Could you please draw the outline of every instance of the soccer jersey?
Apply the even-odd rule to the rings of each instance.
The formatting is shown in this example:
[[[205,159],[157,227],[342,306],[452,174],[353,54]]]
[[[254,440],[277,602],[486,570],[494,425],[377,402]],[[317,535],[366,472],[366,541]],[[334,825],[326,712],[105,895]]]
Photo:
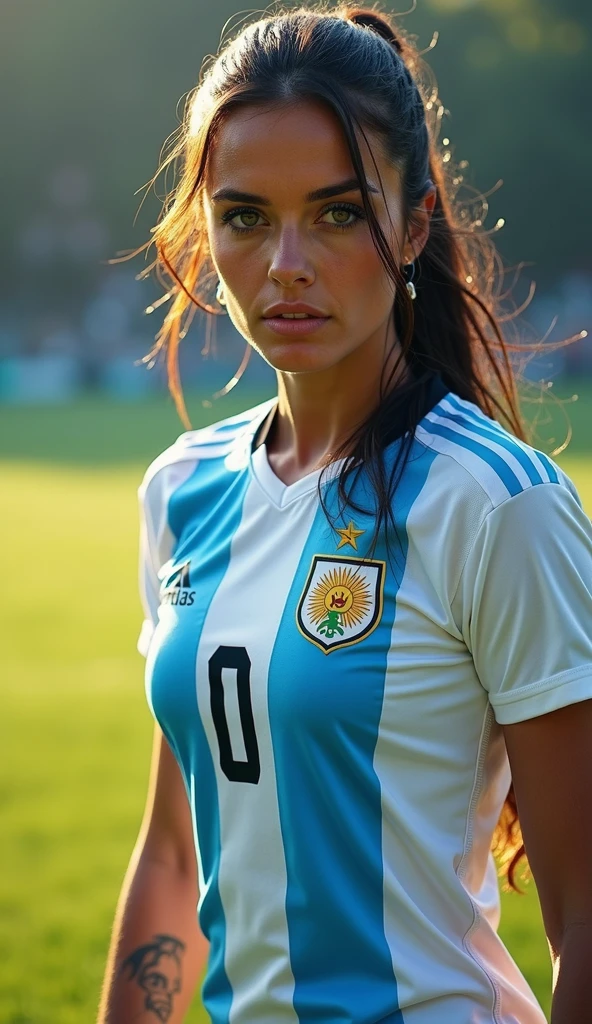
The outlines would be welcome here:
[[[148,702],[180,765],[192,813],[199,873],[199,922],[211,946],[202,999],[215,1024],[544,1024],[544,1013],[497,933],[500,895],[490,843],[511,780],[502,727],[592,697],[592,529],[573,485],[558,466],[436,380],[393,500],[394,527],[369,551],[375,524],[373,491],[364,466],[350,495],[366,512],[339,507],[336,464],[324,472],[324,496],[332,523],[318,502],[319,469],[287,486],[273,473],[264,443],[254,448],[254,436],[278,399],[181,437],[149,466],[141,488],[141,591],[146,617],[137,646],[145,655]],[[387,471],[402,442],[396,437],[384,450]]]

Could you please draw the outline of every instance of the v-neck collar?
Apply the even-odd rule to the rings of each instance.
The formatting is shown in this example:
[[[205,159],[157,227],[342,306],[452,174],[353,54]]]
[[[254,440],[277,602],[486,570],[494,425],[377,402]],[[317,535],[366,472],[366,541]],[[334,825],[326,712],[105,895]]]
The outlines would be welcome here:
[[[307,493],[317,489],[319,477],[323,471],[321,468],[312,471],[290,484],[286,484],[275,474],[269,462],[266,444],[262,443],[251,454],[250,462],[252,473],[267,496],[278,508],[282,508]],[[328,481],[338,474],[346,460],[342,459],[332,463],[325,468],[324,481]]]
[[[270,465],[265,440],[253,450],[254,439],[263,423],[272,410],[279,403],[276,396],[263,404],[259,415],[253,418],[246,432],[244,442],[247,449],[250,469],[253,476],[269,500],[278,508],[283,508],[304,495],[317,489],[318,481],[323,469],[314,470],[290,484],[285,484],[275,473]],[[421,416],[422,420],[449,392],[439,375],[435,375],[430,382],[426,398],[426,406]],[[343,458],[325,467],[323,483],[328,482],[337,475],[347,460]],[[401,415],[398,424],[394,422],[389,433],[388,446],[396,442],[404,430],[405,418]]]

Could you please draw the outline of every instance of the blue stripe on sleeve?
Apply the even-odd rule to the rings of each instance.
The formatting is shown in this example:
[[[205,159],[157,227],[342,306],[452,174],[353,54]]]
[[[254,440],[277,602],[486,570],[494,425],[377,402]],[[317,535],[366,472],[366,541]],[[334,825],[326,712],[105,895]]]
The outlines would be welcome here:
[[[494,431],[496,441],[500,439],[500,435],[505,439],[508,446],[512,446],[513,438],[505,438],[505,434],[500,426],[498,431],[494,425],[490,426],[486,423],[474,412],[463,407],[453,395],[449,393],[448,399],[455,407],[472,421],[482,426]],[[537,449],[533,448],[537,460],[541,462],[545,468],[548,474],[550,483],[560,483],[556,467],[551,458],[544,453]],[[519,442],[515,441],[516,446],[518,450],[524,451]],[[516,453],[516,449],[512,447],[510,449]],[[545,482],[543,478],[541,481],[532,481],[535,482]],[[533,458],[534,465],[536,465]]]
[[[475,439],[467,437],[426,417],[422,424],[426,431],[440,436],[473,453],[478,456],[496,472],[511,496],[515,495],[523,491],[524,487],[502,457],[490,448]]]
[[[493,425],[489,425],[476,415],[462,407],[453,396],[449,394],[448,401],[457,410],[457,414],[451,413],[447,410],[443,410],[443,414],[466,428],[473,431],[483,437],[488,438],[511,453],[524,469],[533,485],[544,482],[540,472],[530,456],[514,439],[506,435],[502,429],[496,429]]]
[[[544,453],[537,449],[537,457],[544,465],[549,476],[550,481],[554,483],[560,483],[559,476],[555,466],[551,458],[550,458]]]

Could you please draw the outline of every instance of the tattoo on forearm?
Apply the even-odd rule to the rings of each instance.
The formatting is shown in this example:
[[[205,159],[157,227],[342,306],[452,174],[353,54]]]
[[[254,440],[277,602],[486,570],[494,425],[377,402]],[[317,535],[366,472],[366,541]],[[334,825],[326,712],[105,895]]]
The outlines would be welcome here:
[[[166,1024],[173,1011],[173,998],[181,989],[181,957],[185,949],[185,943],[167,934],[156,934],[152,941],[137,948],[122,963],[120,969],[121,974],[129,968],[128,980],[134,980],[145,993],[145,1009],[153,1012],[162,1024]]]

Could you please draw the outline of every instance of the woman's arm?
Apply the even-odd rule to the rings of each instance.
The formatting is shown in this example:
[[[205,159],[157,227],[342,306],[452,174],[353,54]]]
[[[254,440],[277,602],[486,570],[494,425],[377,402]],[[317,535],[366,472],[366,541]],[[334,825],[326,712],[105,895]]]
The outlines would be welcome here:
[[[551,1024],[587,1024],[592,1021],[592,698],[525,721],[503,726],[526,851],[538,892],[553,965],[553,995]]]
[[[196,912],[198,895],[196,862],[189,804],[179,767],[160,729],[155,726],[150,782],[143,822],[123,883],[116,912],[98,1017],[98,1024],[129,1024],[132,1020],[149,1024],[181,1024],[206,961],[208,946],[198,927]]]

